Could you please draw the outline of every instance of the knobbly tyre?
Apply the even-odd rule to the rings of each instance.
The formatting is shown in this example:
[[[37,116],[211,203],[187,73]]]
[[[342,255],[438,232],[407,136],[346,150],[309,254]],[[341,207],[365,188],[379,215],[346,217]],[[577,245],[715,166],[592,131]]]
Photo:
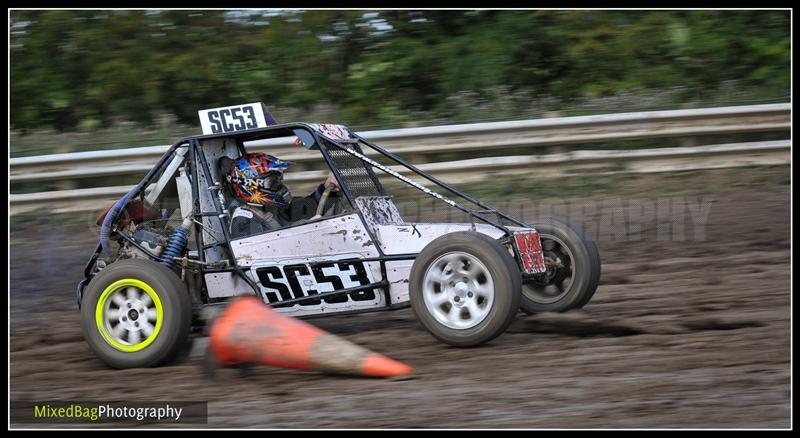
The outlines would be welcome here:
[[[469,347],[486,343],[504,332],[520,309],[525,312],[562,312],[585,306],[597,288],[601,268],[597,246],[582,228],[561,218],[545,218],[532,226],[499,211],[435,178],[341,125],[298,123],[277,124],[263,104],[258,103],[199,111],[204,134],[180,139],[172,145],[140,183],[109,208],[99,220],[101,238],[84,271],[77,293],[85,338],[98,357],[114,368],[146,367],[165,363],[186,351],[191,327],[201,323],[201,311],[239,295],[254,294],[278,311],[295,317],[399,309],[410,305],[421,324],[437,339],[452,346]],[[295,138],[297,147],[321,153],[340,189],[333,206],[325,200],[335,186],[328,184],[314,216],[306,212],[285,225],[232,239],[230,195],[224,188],[220,160],[245,156],[252,141]],[[377,176],[375,169],[468,215],[469,223],[406,223]],[[429,185],[423,185],[366,156],[364,152],[406,170]]]

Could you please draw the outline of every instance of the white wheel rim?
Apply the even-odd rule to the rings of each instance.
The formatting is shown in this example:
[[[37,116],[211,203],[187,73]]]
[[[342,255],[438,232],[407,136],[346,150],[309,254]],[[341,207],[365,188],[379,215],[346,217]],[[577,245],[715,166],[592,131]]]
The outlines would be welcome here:
[[[157,320],[157,310],[148,294],[136,287],[130,286],[116,291],[106,300],[103,311],[105,318],[106,329],[113,339],[123,345],[135,345],[147,338],[153,333]]]
[[[473,255],[463,252],[450,252],[439,257],[430,264],[424,276],[422,288],[423,294],[423,300],[428,311],[437,321],[448,328],[462,330],[471,328],[482,322],[488,315],[494,303],[494,297],[495,293],[493,279],[487,267]]]

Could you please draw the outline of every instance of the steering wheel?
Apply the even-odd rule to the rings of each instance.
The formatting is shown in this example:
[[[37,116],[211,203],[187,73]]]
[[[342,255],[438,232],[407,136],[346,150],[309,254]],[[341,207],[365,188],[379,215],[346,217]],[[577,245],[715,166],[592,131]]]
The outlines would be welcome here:
[[[323,212],[324,214],[325,205],[329,196],[332,191],[336,186],[336,185],[332,183],[325,184],[325,189],[321,197],[317,207],[316,214],[308,220],[316,220],[322,218]]]

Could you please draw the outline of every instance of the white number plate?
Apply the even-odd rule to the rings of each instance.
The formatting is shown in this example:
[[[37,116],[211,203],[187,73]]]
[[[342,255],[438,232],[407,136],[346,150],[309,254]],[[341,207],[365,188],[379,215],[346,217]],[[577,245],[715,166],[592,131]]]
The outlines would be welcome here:
[[[266,127],[275,122],[265,109],[262,103],[253,103],[234,106],[207,109],[198,111],[202,128],[203,134],[212,134],[229,133],[253,129]]]

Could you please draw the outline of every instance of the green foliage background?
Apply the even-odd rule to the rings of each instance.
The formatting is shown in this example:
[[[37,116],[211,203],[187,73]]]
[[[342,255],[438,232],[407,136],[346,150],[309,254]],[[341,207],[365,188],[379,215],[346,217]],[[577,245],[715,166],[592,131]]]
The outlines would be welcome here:
[[[15,11],[10,14],[10,83],[11,129],[22,134],[41,129],[90,132],[125,121],[150,129],[168,117],[171,123],[195,126],[197,109],[263,100],[281,122],[313,116],[358,127],[393,127],[461,121],[525,118],[552,111],[604,113],[622,110],[790,100],[790,11],[222,11]]]

